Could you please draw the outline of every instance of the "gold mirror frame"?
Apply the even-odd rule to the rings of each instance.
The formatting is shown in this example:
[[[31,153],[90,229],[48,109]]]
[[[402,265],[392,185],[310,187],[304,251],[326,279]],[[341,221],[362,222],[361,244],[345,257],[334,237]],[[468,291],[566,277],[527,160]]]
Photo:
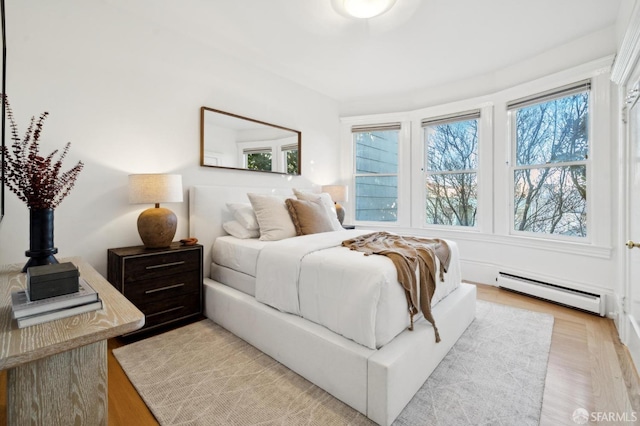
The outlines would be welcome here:
[[[290,175],[301,175],[301,132],[296,130],[223,111],[203,106],[200,111],[200,165],[206,167],[252,171]],[[256,168],[266,166],[263,164],[257,165],[255,161],[250,161],[257,155],[269,162],[271,170]]]

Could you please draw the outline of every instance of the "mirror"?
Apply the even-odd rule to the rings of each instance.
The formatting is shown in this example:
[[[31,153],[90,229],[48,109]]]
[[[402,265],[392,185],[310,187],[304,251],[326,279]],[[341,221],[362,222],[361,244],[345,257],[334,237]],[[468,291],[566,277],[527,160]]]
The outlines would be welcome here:
[[[206,107],[201,107],[201,153],[200,164],[203,166],[297,175],[301,175],[301,132],[283,127],[230,113]]]

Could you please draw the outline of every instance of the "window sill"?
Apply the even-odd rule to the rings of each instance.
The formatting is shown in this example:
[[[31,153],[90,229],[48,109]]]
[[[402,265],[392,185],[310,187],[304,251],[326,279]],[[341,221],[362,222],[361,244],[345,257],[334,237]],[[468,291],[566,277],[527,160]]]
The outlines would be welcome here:
[[[384,225],[362,224],[358,223],[358,228],[377,230],[387,229],[392,228],[394,232],[401,234],[406,234],[450,239],[454,241],[461,241],[484,242],[492,244],[497,244],[520,247],[539,250],[552,251],[560,253],[604,259],[610,259],[612,254],[612,247],[598,246],[591,243],[584,243],[572,241],[565,241],[554,239],[547,239],[516,235],[499,235],[483,233],[476,228],[462,229],[442,228],[444,229],[428,228],[414,228],[400,227],[396,226],[392,227]]]

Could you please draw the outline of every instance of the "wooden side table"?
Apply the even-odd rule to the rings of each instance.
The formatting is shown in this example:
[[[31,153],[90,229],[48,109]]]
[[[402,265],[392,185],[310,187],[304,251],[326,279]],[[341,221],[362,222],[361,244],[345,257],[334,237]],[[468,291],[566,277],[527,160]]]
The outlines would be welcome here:
[[[77,424],[108,425],[107,339],[138,329],[144,325],[144,315],[88,264],[79,258],[66,258],[59,262],[72,262],[79,268],[81,276],[97,291],[103,302],[103,309],[20,329],[12,318],[11,303],[11,292],[26,288],[26,274],[21,273],[22,264],[0,265],[0,369],[7,370],[7,425],[34,424],[61,425]]]

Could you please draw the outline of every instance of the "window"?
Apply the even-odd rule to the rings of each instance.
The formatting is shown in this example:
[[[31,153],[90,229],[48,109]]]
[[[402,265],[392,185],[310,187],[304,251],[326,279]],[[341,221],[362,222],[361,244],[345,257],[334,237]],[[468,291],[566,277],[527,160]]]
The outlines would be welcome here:
[[[398,221],[398,146],[400,127],[399,123],[385,125],[360,127],[352,128],[355,153],[355,218],[359,221],[371,221],[394,222]]]
[[[287,174],[299,174],[298,161],[298,144],[285,145],[281,147],[282,155],[282,160],[286,170],[285,170]]]
[[[272,152],[270,148],[258,148],[254,149],[245,149],[243,152],[245,159],[245,167],[251,170],[268,171],[272,171]]]
[[[514,134],[513,165],[514,200],[513,221],[515,231],[582,237],[587,237],[587,174],[589,147],[589,113],[590,81],[584,81],[566,87],[509,103]]]
[[[475,227],[477,207],[478,132],[478,123],[480,116],[480,110],[448,116],[422,120],[425,159],[424,176],[426,208],[425,220],[426,224]]]

